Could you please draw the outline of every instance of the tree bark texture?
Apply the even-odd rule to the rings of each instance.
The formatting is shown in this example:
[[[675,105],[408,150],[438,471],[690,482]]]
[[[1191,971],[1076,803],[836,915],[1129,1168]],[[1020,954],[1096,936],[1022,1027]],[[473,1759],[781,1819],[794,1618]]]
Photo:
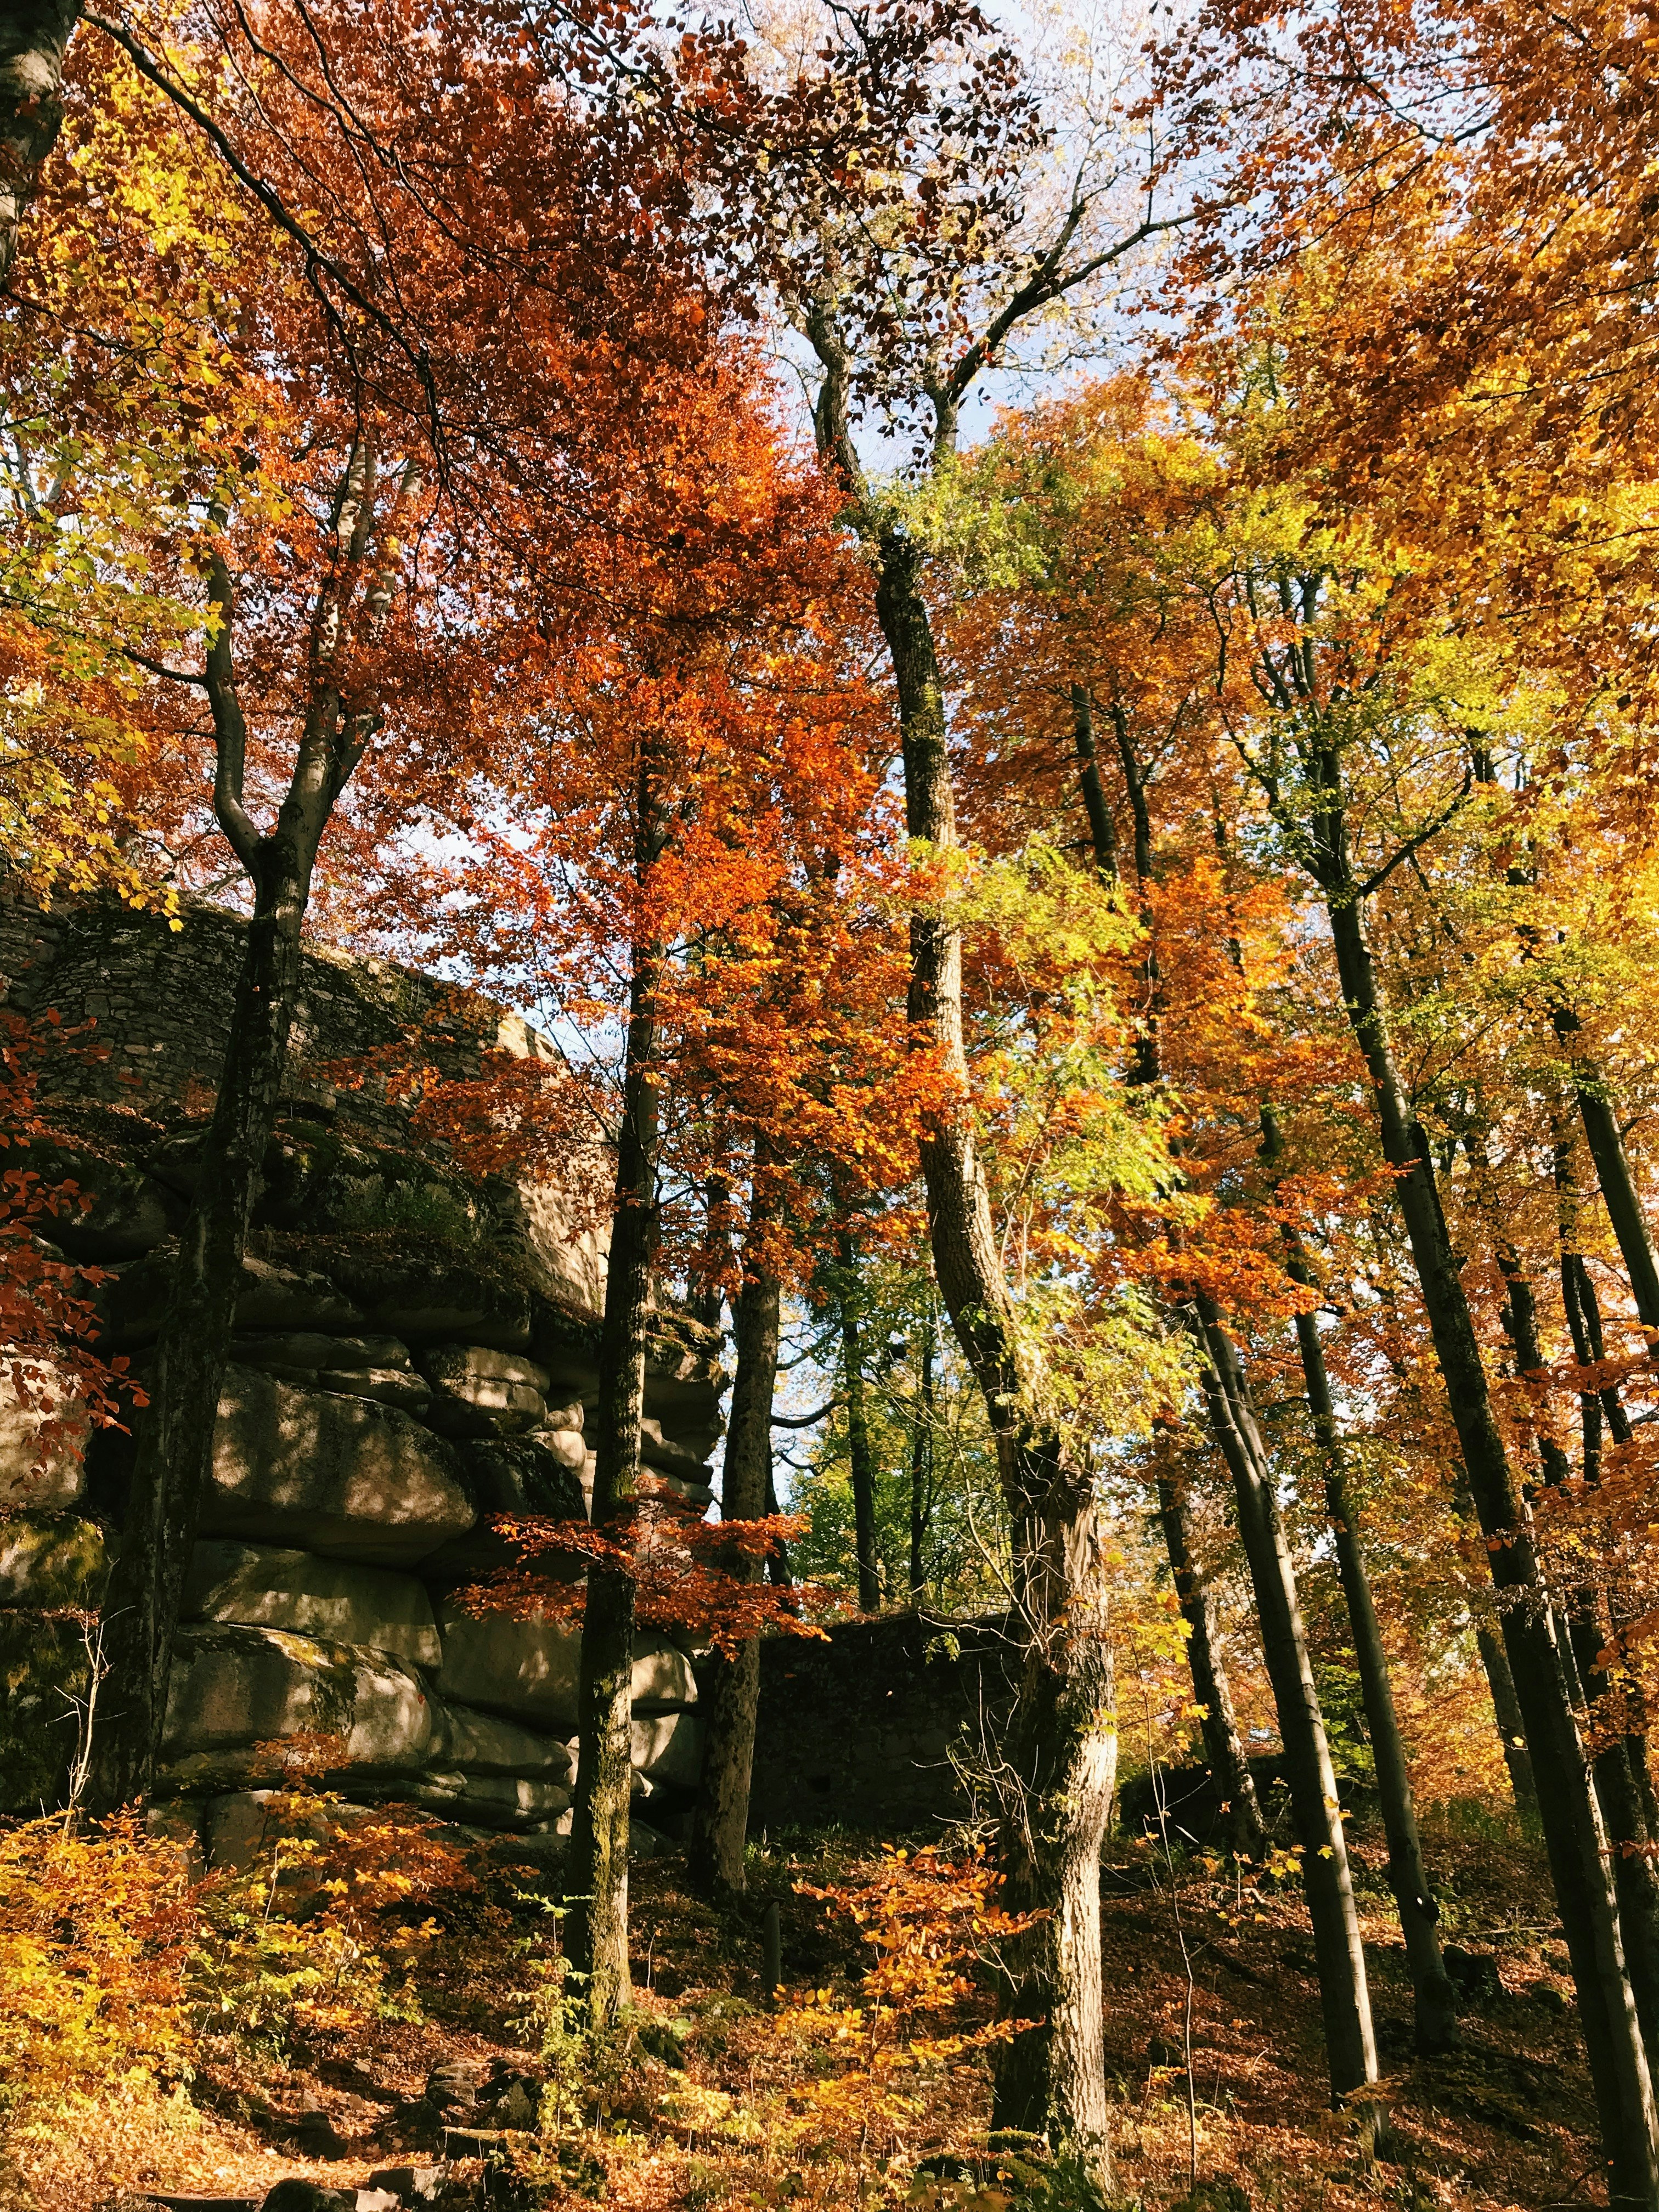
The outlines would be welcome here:
[[[632,1995],[627,1940],[635,1582],[626,1571],[594,1565],[588,1574],[580,1655],[578,1780],[566,1877],[566,1943],[592,2029],[601,2033],[614,2024]],[[592,1520],[619,1542],[630,1538],[637,1497],[646,1357],[657,1226],[658,1096],[651,1063],[655,1051],[654,988],[662,955],[654,946],[637,954],[632,981],[612,1225],[600,1346]]]
[[[1206,1761],[1218,1793],[1234,1852],[1253,1861],[1265,1856],[1267,1840],[1253,1778],[1237,1723],[1228,1676],[1221,1658],[1220,1637],[1213,1595],[1197,1559],[1184,1484],[1178,1479],[1162,1475],[1158,1483],[1158,1513],[1182,1618],[1188,1630],[1187,1650]]]
[[[1437,1182],[1425,1134],[1413,1118],[1396,1066],[1348,851],[1339,758],[1328,751],[1314,764],[1323,801],[1312,826],[1313,872],[1327,898],[1345,1001],[1372,1081],[1384,1156],[1391,1169],[1468,1482],[1500,1595],[1502,1631],[1536,1783],[1542,1827],[1568,1947],[1609,2169],[1611,2201],[1620,2205],[1659,2206],[1659,2154],[1653,2095],[1626,1960],[1604,1824],[1570,1694],[1560,1621],[1548,1602],[1527,1516],[1495,1417],[1480,1344],[1440,1204]]]
[[[1001,1748],[1000,1853],[1006,1909],[1047,1916],[1007,1948],[1003,2016],[1035,2022],[1001,2049],[996,2070],[993,2124],[1072,2144],[1103,2187],[1110,2186],[1099,1919],[1099,1859],[1116,1775],[1115,1692],[1092,1471],[1079,1463],[1045,1407],[1041,1377],[1018,1340],[968,1105],[961,988],[962,941],[947,903],[913,915],[908,1015],[916,1037],[936,1052],[962,1096],[933,1116],[921,1146],[935,1267],[944,1304],[988,1407],[1012,1534],[1015,1595],[1011,1617],[1017,1692]],[[891,528],[877,537],[877,606],[898,689],[908,835],[940,852],[957,843],[939,672],[915,544]]]
[[[1201,1294],[1194,1300],[1194,1339],[1202,1360],[1201,1375],[1213,1425],[1233,1479],[1240,1531],[1255,1592],[1264,1651],[1279,1722],[1313,1935],[1333,2098],[1346,2100],[1379,2077],[1365,1968],[1334,1772],[1308,1651],[1294,1576],[1266,1454],[1239,1358],[1211,1300]],[[1365,2121],[1375,2128],[1374,2109]]]
[[[849,1467],[854,1511],[854,1533],[860,1609],[867,1613],[878,1613],[883,1601],[875,1509],[875,1465],[869,1438],[865,1390],[864,1355],[856,1252],[849,1232],[843,1231],[838,1234],[839,1273],[837,1291],[842,1352],[842,1385],[847,1406]]]
[[[707,1723],[703,1765],[688,1845],[688,1869],[692,1880],[706,1894],[732,1894],[744,1887],[744,1855],[760,1682],[760,1641],[751,1638],[729,1656],[716,1651],[706,1664],[702,1707]],[[771,1463],[770,1433],[781,1332],[781,1285],[776,1276],[751,1273],[744,1283],[734,1314],[736,1367],[722,1476],[722,1516],[746,1522],[764,1517]],[[744,1582],[764,1576],[765,1565],[738,1553],[725,1562],[725,1572]]]
[[[66,50],[82,12],[82,0],[15,0],[0,14],[0,289],[7,285],[16,253],[19,233],[41,169],[57,141],[64,114],[61,88]]]

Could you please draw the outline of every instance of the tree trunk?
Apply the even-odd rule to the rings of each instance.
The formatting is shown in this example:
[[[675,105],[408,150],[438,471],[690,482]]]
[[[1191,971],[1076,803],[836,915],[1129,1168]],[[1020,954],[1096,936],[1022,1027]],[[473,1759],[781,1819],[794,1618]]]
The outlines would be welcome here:
[[[1391,1168],[1472,1495],[1504,1605],[1501,1625],[1538,1788],[1540,1818],[1571,1959],[1609,2172],[1611,2203],[1659,2208],[1659,2152],[1653,2096],[1623,1948],[1605,1829],[1569,1692],[1559,1620],[1547,1601],[1531,1534],[1492,1408],[1479,1341],[1448,1233],[1426,1136],[1413,1119],[1396,1067],[1348,853],[1338,759],[1328,753],[1314,764],[1323,803],[1313,825],[1319,880],[1332,926],[1345,1003],[1373,1084],[1385,1159]]]
[[[1612,1850],[1612,1863],[1626,1954],[1638,2015],[1651,2062],[1659,2033],[1659,1886],[1656,1882],[1647,1819],[1632,1768],[1628,1739],[1622,1735],[1595,1754],[1592,1771]],[[1607,1638],[1596,1615],[1595,1592],[1583,1589],[1571,1594],[1564,1608],[1569,1626],[1568,1650],[1587,1722],[1594,1724],[1589,1708],[1609,1686],[1598,1662]],[[1513,1248],[1499,1239],[1496,1254],[1509,1295],[1504,1319],[1521,1376],[1537,1374],[1544,1366],[1534,1296]],[[1562,1488],[1572,1479],[1568,1455],[1546,1429],[1540,1429],[1538,1446],[1546,1480],[1552,1487]],[[1598,1424],[1601,1407],[1597,1399],[1594,1408]]]
[[[688,1846],[688,1870],[693,1882],[706,1894],[735,1893],[744,1887],[744,1855],[760,1680],[760,1639],[750,1638],[729,1656],[716,1651],[707,1664],[702,1708],[707,1725],[702,1770]],[[744,1281],[734,1316],[736,1368],[722,1477],[722,1518],[751,1522],[765,1516],[770,1463],[771,1421],[780,1345],[781,1285],[775,1276],[750,1273]],[[738,1553],[724,1563],[725,1572],[741,1581],[758,1579],[765,1565]]]
[[[1477,1648],[1489,1686],[1501,1747],[1518,1809],[1535,1816],[1539,1811],[1537,1785],[1526,1740],[1524,1723],[1503,1637],[1482,1622],[1475,1629]],[[1470,1499],[1468,1518],[1478,1520]]]
[[[1206,1761],[1218,1792],[1235,1853],[1254,1861],[1266,1855],[1267,1837],[1255,1784],[1237,1724],[1228,1676],[1220,1659],[1220,1639],[1213,1595],[1197,1561],[1184,1481],[1161,1475],[1158,1482],[1158,1515],[1171,1567],[1172,1582],[1182,1620],[1188,1629],[1187,1650]]]
[[[882,1593],[875,1512],[875,1468],[868,1437],[856,1258],[850,1234],[843,1230],[838,1236],[839,1272],[838,1302],[843,1359],[843,1389],[847,1405],[849,1466],[854,1510],[855,1546],[860,1609],[869,1614],[880,1610]]]
[[[912,1442],[910,1477],[909,1547],[909,1603],[913,1610],[921,1610],[926,1597],[925,1542],[931,1516],[933,1468],[933,1364],[935,1353],[933,1316],[930,1310],[924,1325],[915,1424]]]
[[[1443,2054],[1461,2043],[1454,1992],[1445,1971],[1437,1933],[1438,1909],[1428,1881],[1389,1666],[1343,1461],[1343,1446],[1316,1316],[1305,1312],[1296,1315],[1295,1326],[1313,1435],[1323,1464],[1326,1504],[1354,1647],[1389,1850],[1389,1879],[1396,1899],[1413,1993],[1416,2047],[1425,2055]],[[1316,1281],[1296,1231],[1286,1221],[1282,1230],[1290,1274],[1303,1286],[1312,1290]],[[1276,1117],[1269,1105],[1262,1109],[1263,1152],[1271,1169],[1283,1149]]]
[[[1184,1486],[1159,1480],[1159,1514],[1176,1594],[1188,1632],[1187,1653],[1208,1765],[1224,1800],[1235,1850],[1249,1859],[1260,1856],[1266,1849],[1266,1832],[1237,1719],[1221,1648],[1213,1598],[1198,1569]],[[1146,1006],[1128,1075],[1132,1083],[1148,1085],[1161,1079],[1157,971],[1147,898],[1153,860],[1150,812],[1143,770],[1123,711],[1115,708],[1113,721],[1131,814],[1137,882],[1147,949],[1141,972]],[[1084,686],[1073,684],[1074,740],[1097,871],[1109,884],[1119,882],[1115,833],[1099,775],[1090,696]]]
[[[1075,750],[1079,767],[1079,782],[1090,830],[1090,844],[1098,873],[1108,882],[1115,884],[1119,877],[1115,829],[1100,773],[1093,730],[1092,705],[1087,688],[1074,683],[1071,687]]]
[[[1557,1005],[1551,1012],[1556,1036],[1571,1056],[1575,1093],[1597,1179],[1620,1250],[1640,1320],[1649,1332],[1659,1332],[1659,1258],[1650,1237],[1611,1097],[1596,1068],[1577,1050],[1581,1024],[1571,1010]]]
[[[580,1656],[579,1770],[566,1879],[568,1954],[579,1977],[590,2027],[600,2033],[613,2025],[632,1995],[627,1940],[635,1581],[626,1571],[593,1566],[588,1573]],[[657,1225],[658,1092],[651,1065],[655,1048],[654,988],[662,953],[654,946],[637,956],[632,982],[612,1225],[600,1344],[592,1521],[619,1543],[630,1540],[636,1509],[646,1356]]]
[[[1266,1455],[1238,1356],[1212,1302],[1201,1293],[1194,1302],[1195,1340],[1204,1362],[1202,1378],[1215,1430],[1234,1480],[1240,1530],[1257,1599],[1264,1650],[1283,1740],[1316,1954],[1333,2098],[1348,2100],[1379,2077],[1366,1975],[1334,1772],[1308,1652],[1291,1559]],[[1357,2105],[1368,2134],[1374,2132],[1378,2113]]]
[[[108,1680],[94,1735],[85,1804],[103,1814],[149,1796],[166,1714],[173,1650],[184,1585],[211,1465],[213,1438],[239,1288],[247,1227],[283,1085],[300,973],[301,928],[310,887],[310,857],[304,842],[280,830],[264,848],[217,1095],[166,1312],[144,1382],[151,1404],[136,1425],[136,1459],[120,1547],[104,1601],[102,1638]]]
[[[0,290],[6,287],[16,253],[19,230],[43,166],[57,140],[64,113],[60,87],[67,47],[82,14],[82,0],[15,0],[0,16]]]
[[[961,992],[961,938],[947,908],[913,915],[908,1016],[917,1037],[939,1053],[963,1096],[930,1120],[921,1148],[936,1273],[945,1309],[986,1402],[1012,1533],[1015,1601],[1009,1622],[1020,1672],[1001,1750],[1006,1783],[998,1839],[1006,1908],[1046,1916],[1006,1948],[1002,2016],[1036,2022],[1000,2049],[992,2111],[995,2127],[1026,2130],[1073,2147],[1103,2191],[1110,2188],[1099,1918],[1099,1859],[1116,1774],[1115,1689],[1092,1470],[1077,1464],[1046,1407],[1042,1385],[1018,1345],[968,1105]],[[890,528],[878,538],[877,610],[894,666],[899,701],[908,833],[939,851],[955,847],[956,836],[939,673],[915,544]]]

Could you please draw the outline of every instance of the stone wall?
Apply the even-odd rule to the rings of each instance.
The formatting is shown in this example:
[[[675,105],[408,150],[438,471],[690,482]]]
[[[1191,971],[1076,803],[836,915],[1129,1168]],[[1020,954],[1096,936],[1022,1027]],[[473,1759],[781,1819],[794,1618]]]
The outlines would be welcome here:
[[[789,1637],[771,1638],[762,1646],[762,1690],[750,1808],[750,1833],[833,1825],[883,1834],[933,1832],[968,1813],[970,1799],[957,1764],[991,1741],[991,1720],[1006,1711],[1013,1680],[1012,1652],[995,1619],[942,1623],[907,1614],[838,1625],[827,1641]]]
[[[552,1844],[568,1824],[576,1718],[577,1631],[556,1620],[474,1617],[457,1593],[510,1555],[490,1522],[499,1513],[580,1514],[592,1490],[586,1419],[596,1386],[604,1240],[570,1233],[562,1193],[502,1184],[479,1190],[411,1139],[405,1113],[374,1081],[357,1091],[318,1079],[317,1066],[392,1042],[409,1023],[447,1020],[440,987],[408,971],[314,950],[307,957],[297,1072],[265,1162],[173,1674],[161,1784],[180,1820],[225,1850],[245,1831],[275,1742],[303,1735],[342,1740],[340,1783],[356,1800],[414,1799],[478,1832]],[[59,1231],[65,1249],[112,1269],[99,1295],[102,1349],[126,1352],[139,1382],[159,1323],[228,1020],[242,923],[217,909],[192,906],[180,930],[99,903],[48,914],[0,899],[0,965],[12,1006],[94,1028],[103,1059],[55,1056],[42,1066],[44,1096],[64,1138],[30,1163],[94,1194],[92,1212]],[[82,1638],[120,1534],[131,1441],[106,1431],[35,1471],[31,1421],[0,1406],[0,1810],[30,1811],[58,1788],[88,1678]],[[665,1487],[703,1505],[723,1385],[715,1334],[665,1310],[651,1347],[645,1461]],[[687,1655],[648,1638],[636,1650],[635,1757],[642,1844],[678,1825],[699,1767],[698,1691]],[[490,1039],[522,1052],[547,1048],[505,1015]],[[476,1006],[450,1027],[460,1058],[480,1042]]]

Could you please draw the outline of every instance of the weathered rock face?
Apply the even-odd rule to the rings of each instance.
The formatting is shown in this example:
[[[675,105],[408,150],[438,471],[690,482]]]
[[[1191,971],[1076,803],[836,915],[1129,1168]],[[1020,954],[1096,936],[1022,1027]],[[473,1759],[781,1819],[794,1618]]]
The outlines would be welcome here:
[[[272,1626],[319,1638],[386,1650],[417,1666],[435,1669],[441,1662],[441,1649],[428,1591],[414,1577],[293,1550],[220,1540],[204,1540],[196,1545],[182,1608],[184,1619]]]
[[[183,1628],[175,1650],[163,1752],[174,1780],[201,1783],[233,1766],[246,1772],[253,1761],[224,1759],[225,1753],[251,1753],[253,1746],[300,1735],[337,1736],[344,1746],[338,1765],[365,1773],[415,1774],[425,1763],[434,1734],[432,1701],[417,1673],[386,1652],[325,1641],[277,1629],[214,1624]]]
[[[405,1797],[477,1829],[550,1847],[568,1821],[579,1639],[575,1629],[468,1616],[453,1594],[517,1559],[494,1518],[583,1516],[593,1466],[584,1433],[596,1385],[605,1242],[591,1231],[592,1192],[472,1186],[413,1139],[406,1113],[371,1064],[359,1089],[312,1067],[387,1047],[412,1022],[439,1061],[472,1073],[481,1041],[523,1054],[547,1049],[513,1016],[490,1037],[442,1006],[442,987],[399,969],[308,955],[287,1103],[263,1165],[206,1499],[175,1661],[162,1784],[190,1832],[231,1839],[262,1815],[257,1787],[272,1763],[254,1748],[302,1735],[343,1743],[334,1785],[368,1802]],[[115,1268],[97,1297],[104,1349],[129,1354],[138,1379],[168,1298],[178,1237],[195,1182],[243,927],[233,915],[191,908],[181,933],[124,912],[70,904],[42,917],[0,893],[0,988],[21,1010],[96,1020],[112,1059],[62,1069],[63,1162],[94,1200],[76,1254]],[[88,1675],[81,1625],[60,1608],[95,1609],[125,1506],[122,1440],[76,1441],[31,1478],[35,1423],[22,1407],[0,1405],[0,1812],[52,1802],[72,1750]],[[720,1431],[718,1337],[667,1310],[659,1316],[647,1373],[647,1459],[664,1482],[706,1500],[706,1454]],[[642,1638],[635,1667],[641,1785],[669,1823],[696,1770],[696,1682],[687,1657],[659,1639]],[[579,1573],[552,1560],[550,1580]]]
[[[580,1662],[580,1628],[561,1621],[516,1620],[500,1614],[476,1617],[451,1603],[442,1613],[443,1662],[438,1680],[441,1695],[562,1731],[575,1725]]]
[[[109,1563],[104,1529],[94,1521],[67,1515],[19,1515],[0,1522],[0,1607],[31,1604],[43,1610],[77,1609],[95,1611],[101,1600]]]
[[[303,1390],[255,1370],[233,1368],[227,1377],[215,1437],[211,1487],[203,1506],[203,1531],[276,1544],[303,1540],[307,1549],[345,1559],[411,1565],[472,1527],[477,1516],[446,1444],[407,1414],[364,1401]]]

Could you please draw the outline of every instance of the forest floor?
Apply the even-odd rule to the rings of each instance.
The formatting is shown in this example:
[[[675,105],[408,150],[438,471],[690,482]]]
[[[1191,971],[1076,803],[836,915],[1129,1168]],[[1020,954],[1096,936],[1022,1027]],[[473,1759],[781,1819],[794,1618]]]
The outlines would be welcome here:
[[[1094,2201],[1078,2186],[988,2154],[990,2005],[975,1983],[926,2016],[872,2018],[861,1984],[872,1950],[847,1911],[796,1886],[851,1893],[892,1872],[892,1844],[840,1834],[777,1841],[752,1853],[748,1897],[721,1912],[690,1896],[672,1856],[633,1869],[632,1922],[636,1998],[630,2033],[595,2068],[558,2029],[545,1973],[553,1918],[533,1875],[497,1876],[439,1915],[402,2017],[353,2018],[281,2054],[237,2038],[203,2038],[166,2131],[146,2124],[122,2154],[122,2114],[58,2143],[31,2147],[20,2199],[47,2211],[161,2192],[255,2199],[285,2175],[355,2190],[376,2169],[429,2159],[437,2137],[398,2132],[434,2067],[518,2069],[566,2086],[544,2103],[543,2131],[474,2146],[518,2167],[489,2185],[493,2202],[555,2211],[600,2201],[624,2212],[744,2206],[972,2208],[1081,2212]],[[1462,2052],[1432,2063],[1414,2058],[1403,1955],[1381,1879],[1382,1845],[1358,1820],[1352,1832],[1391,2129],[1385,2156],[1363,2170],[1350,2121],[1328,2106],[1309,1926],[1291,1877],[1248,1882],[1236,1866],[1116,1842],[1103,1877],[1107,2069],[1113,2085],[1117,2189],[1125,2205],[1340,2212],[1348,2205],[1565,2208],[1601,2202],[1588,2084],[1540,1850],[1513,1826],[1473,1813],[1432,1820],[1428,1841],[1443,1888],[1443,1933],[1471,1992]],[[780,1904],[785,1993],[775,2009],[763,2003],[761,1925],[769,1899]],[[463,2158],[439,2203],[476,2203],[485,2166]],[[329,2124],[344,2152],[333,2159],[297,2155],[295,2129]],[[122,2188],[88,2191],[89,2163]]]

